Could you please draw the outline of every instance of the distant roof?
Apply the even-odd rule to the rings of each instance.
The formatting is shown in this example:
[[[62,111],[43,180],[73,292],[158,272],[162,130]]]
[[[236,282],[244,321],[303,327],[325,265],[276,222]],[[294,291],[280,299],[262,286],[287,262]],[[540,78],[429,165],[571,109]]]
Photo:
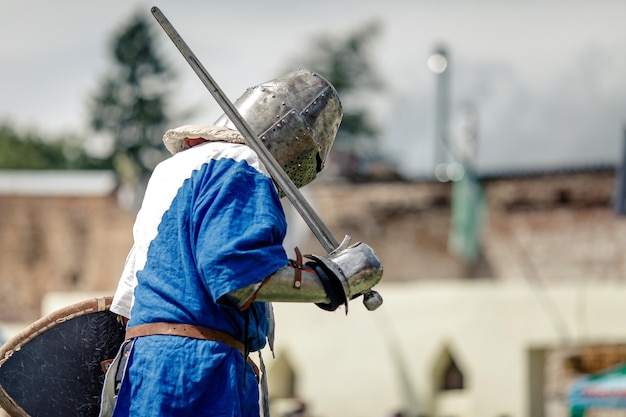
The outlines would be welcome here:
[[[43,196],[103,196],[112,193],[117,185],[116,175],[111,171],[79,170],[0,170],[0,195]]]
[[[614,171],[619,168],[619,165],[614,163],[598,163],[594,164],[546,167],[538,167],[507,169],[492,170],[479,172],[478,176],[483,179],[498,179],[522,177],[530,177],[556,175],[569,174],[576,174],[596,172]]]
[[[516,167],[513,168],[479,169],[477,173],[478,178],[484,180],[510,179],[547,176],[573,174],[594,173],[615,171],[616,169],[620,169],[620,165],[615,163],[590,163],[583,165],[549,166],[528,167],[524,168]],[[411,177],[408,181],[417,182],[439,182],[433,173],[423,173],[418,176]]]

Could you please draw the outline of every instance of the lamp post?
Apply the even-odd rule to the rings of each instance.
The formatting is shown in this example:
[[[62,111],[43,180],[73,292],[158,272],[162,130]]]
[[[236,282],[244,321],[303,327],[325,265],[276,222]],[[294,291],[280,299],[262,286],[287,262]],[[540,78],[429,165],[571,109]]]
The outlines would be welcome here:
[[[435,126],[434,162],[435,164],[435,175],[440,181],[445,182],[451,179],[448,171],[448,164],[451,158],[448,154],[449,144],[448,132],[449,116],[449,59],[445,48],[440,46],[436,48],[427,61],[428,67],[436,76]]]

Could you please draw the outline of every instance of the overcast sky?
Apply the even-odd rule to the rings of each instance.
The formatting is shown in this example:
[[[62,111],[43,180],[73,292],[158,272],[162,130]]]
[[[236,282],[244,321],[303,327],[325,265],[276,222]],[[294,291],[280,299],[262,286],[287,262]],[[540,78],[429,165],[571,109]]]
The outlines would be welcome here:
[[[436,45],[445,44],[450,56],[450,131],[458,131],[462,106],[471,102],[478,114],[478,164],[484,169],[522,169],[617,162],[623,146],[623,131],[626,119],[626,2],[620,0],[570,1],[423,0],[209,1],[154,1],[120,0],[92,1],[0,0],[3,9],[0,15],[0,121],[9,121],[22,128],[32,127],[48,134],[69,131],[87,134],[87,100],[110,63],[109,44],[114,32],[137,10],[150,16],[150,6],[159,6],[225,92],[234,101],[247,87],[278,76],[288,62],[302,55],[314,38],[324,34],[343,36],[372,21],[380,22],[382,31],[373,46],[375,63],[388,88],[371,102],[375,119],[383,128],[382,151],[408,175],[433,169],[435,78],[425,63]],[[162,48],[179,74],[180,98],[199,109],[197,118],[188,122],[212,122],[222,112],[163,32]]]

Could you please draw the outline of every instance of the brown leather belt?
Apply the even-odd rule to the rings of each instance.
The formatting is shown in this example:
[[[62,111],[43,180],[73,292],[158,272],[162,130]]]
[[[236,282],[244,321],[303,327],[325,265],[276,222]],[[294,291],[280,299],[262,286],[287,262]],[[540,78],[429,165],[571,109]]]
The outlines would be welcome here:
[[[131,339],[137,337],[156,335],[166,335],[187,337],[196,339],[216,341],[227,345],[237,350],[243,355],[253,368],[256,376],[259,377],[259,370],[256,365],[246,354],[243,342],[224,332],[217,330],[205,327],[187,324],[160,322],[156,322],[132,326],[127,329],[125,339]]]

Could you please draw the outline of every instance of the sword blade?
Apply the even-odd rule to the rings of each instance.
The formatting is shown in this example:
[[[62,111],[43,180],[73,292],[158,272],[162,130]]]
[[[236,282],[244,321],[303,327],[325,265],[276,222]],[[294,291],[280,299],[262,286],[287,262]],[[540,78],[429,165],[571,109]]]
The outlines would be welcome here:
[[[254,133],[248,124],[211,76],[173,26],[158,7],[152,7],[151,12],[155,18],[191,67],[231,121],[246,140],[251,148],[256,152],[273,179],[282,190],[308,226],[327,253],[331,252],[339,246],[338,242],[292,181],[262,142]]]

